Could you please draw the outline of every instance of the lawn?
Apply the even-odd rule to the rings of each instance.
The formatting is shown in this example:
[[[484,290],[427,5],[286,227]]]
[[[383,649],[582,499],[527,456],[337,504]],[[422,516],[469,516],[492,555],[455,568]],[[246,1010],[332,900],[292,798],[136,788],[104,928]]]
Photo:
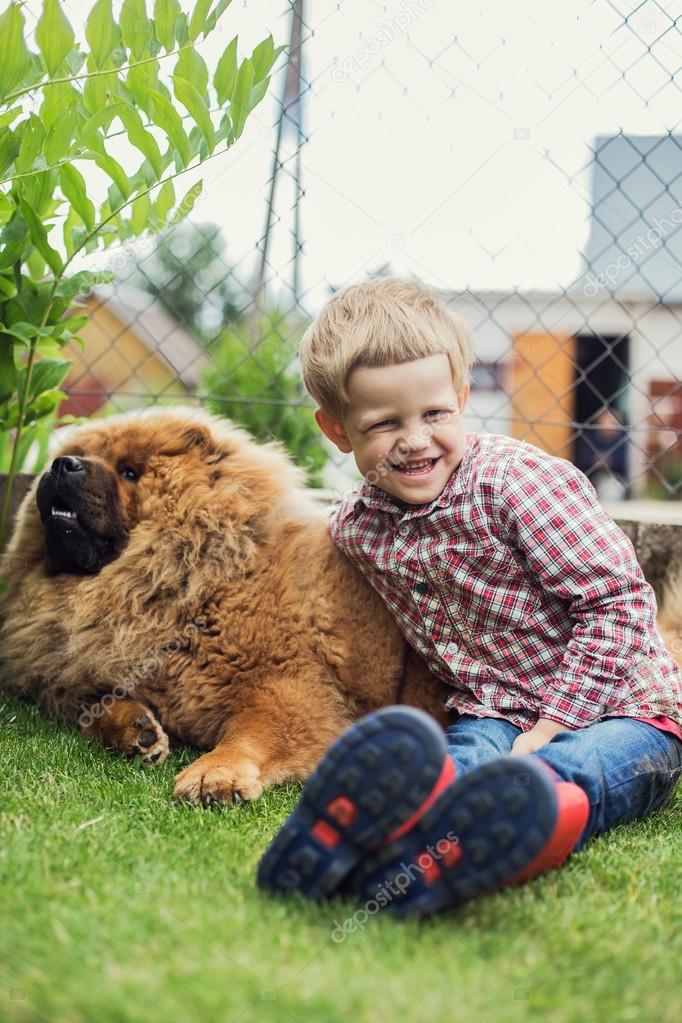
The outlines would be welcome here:
[[[681,966],[682,793],[669,807],[641,823],[622,827],[595,841],[558,872],[424,922],[399,922],[386,915],[373,917],[339,943],[335,926],[358,908],[338,900],[323,907],[262,896],[254,886],[255,866],[269,839],[297,798],[297,787],[270,792],[256,804],[202,811],[171,803],[172,776],[194,756],[189,750],[176,753],[161,768],[149,769],[108,754],[43,718],[36,709],[1,698],[0,703],[0,977],[0,1019],[18,1021],[180,1023],[414,1021],[585,1023],[678,1021]]]

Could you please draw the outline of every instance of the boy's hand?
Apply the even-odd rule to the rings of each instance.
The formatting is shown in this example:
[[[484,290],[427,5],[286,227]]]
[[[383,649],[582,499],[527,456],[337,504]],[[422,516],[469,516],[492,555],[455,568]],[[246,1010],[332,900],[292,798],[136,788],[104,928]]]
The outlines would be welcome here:
[[[570,730],[568,727],[549,719],[540,718],[534,727],[529,731],[517,737],[512,746],[511,752],[515,754],[529,754],[540,748],[550,741],[559,732]]]

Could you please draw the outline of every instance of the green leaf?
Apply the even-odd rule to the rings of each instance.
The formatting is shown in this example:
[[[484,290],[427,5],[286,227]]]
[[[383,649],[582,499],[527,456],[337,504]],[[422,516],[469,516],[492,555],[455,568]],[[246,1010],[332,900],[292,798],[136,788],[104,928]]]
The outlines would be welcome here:
[[[31,340],[37,336],[37,330],[34,325],[22,321],[13,324],[10,326],[0,325],[0,330],[14,339],[14,343],[18,342],[25,347],[30,347]]]
[[[0,275],[0,296],[3,300],[14,297],[17,292],[16,283],[10,276]]]
[[[193,47],[189,46],[182,50],[175,67],[174,74],[191,82],[202,96],[204,102],[208,104],[207,86],[208,82],[208,70],[205,62]]]
[[[268,77],[252,87],[248,102],[249,112],[253,111],[255,108],[262,100],[266,94],[270,83],[270,78]]]
[[[45,274],[46,266],[45,260],[36,248],[32,248],[30,253],[26,259],[25,262],[32,278],[39,279]]]
[[[231,0],[219,0],[216,6],[209,15],[206,21],[204,32],[204,38],[211,32],[220,18],[231,2]]]
[[[8,169],[12,166],[20,148],[20,138],[8,129],[0,131],[0,176],[4,175]]]
[[[191,158],[190,144],[184,129],[181,118],[173,106],[165,97],[155,90],[145,88],[144,92],[149,95],[151,106],[150,117],[153,122],[164,131],[179,157],[183,167],[187,166]]]
[[[54,200],[53,195],[57,182],[57,173],[52,170],[36,172],[21,180],[20,184],[22,196],[35,212],[39,218],[46,219],[54,214],[60,204],[59,200]]]
[[[221,106],[231,99],[238,71],[237,50],[238,37],[236,35],[227,46],[218,63],[214,77],[214,85],[217,94],[218,102]]]
[[[181,11],[179,0],[156,0],[154,7],[154,19],[157,38],[163,47],[169,52],[173,50],[175,42],[175,25],[176,19]]]
[[[87,20],[85,33],[91,52],[95,67],[101,70],[113,51],[121,42],[121,32],[113,18],[112,9],[112,0],[97,0]]]
[[[194,41],[202,31],[205,31],[207,16],[213,0],[196,0],[192,12],[189,23],[188,31],[190,40]]]
[[[80,314],[76,315],[72,315],[61,320],[56,325],[59,329],[59,335],[66,333],[73,335],[77,334],[86,324],[90,318],[89,314]]]
[[[111,73],[96,74],[86,79],[83,91],[83,98],[86,109],[93,115],[113,104],[119,99],[121,88],[118,71],[113,67],[112,61],[108,60],[104,62],[106,67],[112,67]]]
[[[56,276],[60,275],[63,269],[63,263],[60,254],[50,246],[47,236],[47,232],[43,224],[34,211],[26,202],[20,200],[20,207],[21,213],[28,227],[31,240]]]
[[[169,223],[175,224],[181,221],[190,213],[203,190],[203,181],[201,179],[189,188],[168,218]]]
[[[10,339],[5,333],[0,333],[0,402],[4,402],[14,394],[16,387],[17,375],[14,357],[14,347]]]
[[[17,208],[5,225],[0,236],[0,268],[10,267],[23,259],[24,250],[29,236],[28,227],[19,210]]]
[[[152,206],[149,195],[145,193],[134,201],[131,205],[130,225],[135,236],[139,236],[146,229],[152,226],[153,221]]]
[[[35,37],[50,77],[53,77],[67,55],[73,48],[75,39],[73,30],[60,5],[59,0],[44,0],[43,12],[36,28]]]
[[[39,114],[47,134],[61,119],[67,109],[72,105],[81,103],[81,94],[71,83],[55,82],[43,89],[44,98],[39,110]]]
[[[254,82],[254,70],[250,60],[246,59],[242,63],[238,72],[231,100],[230,111],[233,124],[233,131],[235,139],[241,136],[249,111],[249,103],[250,95]]]
[[[0,114],[0,129],[4,128],[15,120],[23,111],[22,105],[18,105]]]
[[[69,396],[61,390],[51,390],[43,393],[27,407],[24,420],[27,424],[36,420],[46,417],[56,410],[63,400]]]
[[[139,150],[148,159],[158,179],[162,176],[164,168],[164,160],[155,138],[146,130],[138,113],[132,106],[120,104],[119,115],[127,131],[129,142]]]
[[[164,224],[175,199],[174,185],[172,180],[168,180],[163,183],[158,193],[155,204],[155,215],[158,222]]]
[[[116,279],[113,271],[91,271],[86,270],[78,272],[67,278],[62,279],[58,284],[54,293],[69,303],[75,296],[87,294],[96,284],[111,283]]]
[[[126,80],[126,87],[136,103],[147,115],[151,118],[151,101],[144,89],[149,89],[160,92],[166,88],[159,81],[159,62],[154,60],[130,68]]]
[[[147,16],[145,0],[124,0],[120,15],[120,26],[123,43],[128,47],[135,59],[139,59],[145,55],[153,38],[153,27]]]
[[[66,377],[73,362],[69,360],[43,358],[34,364],[29,387],[29,397],[34,398],[43,393],[58,387]]]
[[[173,78],[173,85],[176,98],[182,103],[197,124],[206,141],[209,153],[213,151],[215,144],[215,134],[208,106],[195,86],[189,81],[174,73]]]
[[[44,139],[44,129],[40,118],[32,114],[18,126],[16,134],[20,136],[20,148],[15,160],[15,168],[17,173],[24,173],[32,169],[37,158],[41,152]]]
[[[92,159],[97,165],[102,170],[109,176],[116,186],[124,199],[128,198],[130,194],[130,185],[129,178],[123,167],[113,157],[109,156],[104,152],[103,147],[100,152],[95,148],[83,154],[84,158]]]
[[[61,117],[57,119],[48,132],[44,147],[44,152],[49,167],[56,164],[70,154],[76,128],[79,118],[78,111],[75,103],[71,103],[63,112]]]
[[[271,35],[255,47],[250,59],[254,70],[254,82],[262,81],[268,74],[276,58],[277,52]]]
[[[32,64],[31,55],[25,44],[24,35],[24,28],[25,20],[18,4],[13,1],[0,17],[0,100],[8,95],[12,90],[23,82],[32,70]]]
[[[100,152],[104,144],[104,138],[100,133],[102,129],[106,132],[116,116],[120,116],[125,104],[116,102],[100,109],[86,120],[80,131],[80,142],[84,147],[95,148]]]
[[[89,232],[93,230],[95,223],[95,206],[88,197],[84,178],[73,164],[64,164],[60,170],[60,184],[63,194],[75,209],[83,221]]]
[[[175,36],[177,44],[181,47],[190,43],[189,36],[187,14],[182,10],[178,16],[177,15],[175,26]]]

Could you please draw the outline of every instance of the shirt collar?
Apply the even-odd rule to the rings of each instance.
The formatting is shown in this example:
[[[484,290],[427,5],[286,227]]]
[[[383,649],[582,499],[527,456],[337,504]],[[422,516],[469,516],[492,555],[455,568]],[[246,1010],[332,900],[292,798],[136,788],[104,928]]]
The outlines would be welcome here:
[[[449,478],[441,494],[429,503],[412,505],[394,498],[377,486],[365,479],[356,484],[350,497],[347,506],[340,515],[341,523],[358,512],[362,506],[369,509],[387,511],[393,514],[399,514],[404,518],[413,518],[430,514],[436,509],[450,504],[453,497],[462,490],[465,476],[475,448],[475,434],[467,434],[465,450],[462,460]]]

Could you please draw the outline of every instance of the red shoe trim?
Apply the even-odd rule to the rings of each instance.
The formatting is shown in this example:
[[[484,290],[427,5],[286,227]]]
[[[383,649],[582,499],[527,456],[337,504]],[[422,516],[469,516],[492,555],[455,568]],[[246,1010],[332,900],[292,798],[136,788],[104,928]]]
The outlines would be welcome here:
[[[383,844],[391,842],[408,832],[427,811],[443,791],[451,784],[455,777],[455,765],[451,758],[446,754],[441,773],[432,790],[425,800],[410,817],[389,834]]]
[[[339,824],[346,827],[352,824],[357,814],[357,807],[348,797],[340,796],[334,799],[327,805],[326,810],[327,814]]]
[[[439,851],[441,860],[445,869],[451,869],[459,863],[463,856],[463,851],[461,845],[457,842],[452,841],[445,839],[441,839],[437,844],[437,850]],[[445,847],[442,847],[442,843],[446,843]]]
[[[424,880],[427,885],[432,886],[442,875],[442,871],[431,854],[426,849],[417,856],[414,861],[421,871]]]
[[[339,832],[331,826],[328,822],[323,819],[318,819],[311,829],[311,834],[323,845],[328,848],[332,848],[337,845],[341,837]]]
[[[563,781],[555,783],[558,800],[557,817],[554,829],[546,844],[527,866],[505,882],[504,886],[521,882],[548,870],[558,867],[568,856],[577,843],[585,828],[589,814],[589,802],[586,792],[579,786],[573,783]]]

